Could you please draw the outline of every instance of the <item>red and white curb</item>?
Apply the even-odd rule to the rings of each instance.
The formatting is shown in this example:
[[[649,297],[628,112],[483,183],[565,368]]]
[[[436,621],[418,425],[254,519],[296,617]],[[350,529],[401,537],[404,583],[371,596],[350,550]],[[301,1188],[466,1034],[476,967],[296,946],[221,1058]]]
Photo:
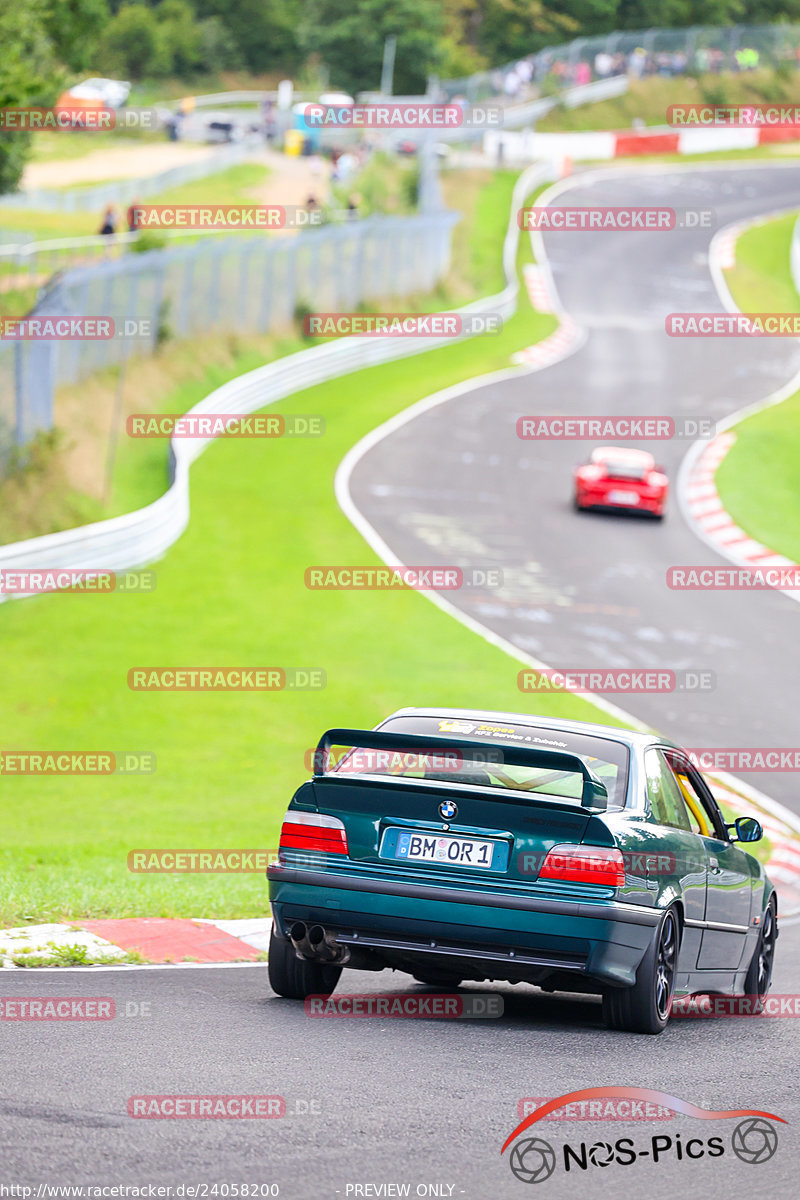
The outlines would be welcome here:
[[[739,527],[723,505],[715,483],[715,472],[737,439],[734,431],[726,431],[713,439],[694,463],[685,486],[686,510],[707,541],[717,547],[721,553],[739,565],[754,566],[795,566],[791,559],[779,554],[755,540]]]
[[[516,365],[543,367],[551,365],[568,355],[579,346],[583,339],[581,331],[570,318],[563,319],[554,333],[540,342],[512,355],[511,361]]]
[[[799,568],[797,563],[756,540],[740,527],[724,506],[716,485],[716,471],[736,441],[735,426],[748,416],[785,400],[800,388],[800,375],[771,395],[731,415],[715,438],[706,445],[695,443],[683,461],[676,490],[683,514],[697,536],[720,555],[735,565],[750,568]],[[738,237],[746,230],[783,214],[784,209],[747,222],[726,227],[713,238],[709,251],[709,269],[725,309],[729,312],[739,312],[723,273],[735,265],[735,247]],[[800,602],[800,589],[775,588],[791,599]]]
[[[553,364],[570,354],[585,340],[585,333],[566,312],[560,309],[551,287],[548,273],[538,265],[528,263],[523,268],[523,276],[532,307],[538,312],[556,315],[559,321],[557,329],[546,338],[512,355],[511,360],[515,365],[530,366],[542,368]]]
[[[69,923],[54,923],[26,926],[0,931],[0,961],[5,968],[24,967],[28,956],[40,956],[57,966],[59,951],[65,962],[80,962],[77,954],[70,958],[68,952],[77,947],[85,951],[86,966],[99,960],[110,965],[132,953],[138,955],[147,963],[164,964],[228,964],[260,961],[268,947],[271,917],[250,919],[184,919],[162,918],[78,919]],[[15,964],[14,957],[24,960]]]
[[[523,266],[523,277],[532,306],[536,311],[544,313],[553,313],[555,309],[547,275],[540,266],[534,263],[528,263]]]
[[[747,226],[741,225],[731,225],[721,231],[718,237],[715,251],[719,267],[723,270],[732,270],[736,264],[736,241]]]

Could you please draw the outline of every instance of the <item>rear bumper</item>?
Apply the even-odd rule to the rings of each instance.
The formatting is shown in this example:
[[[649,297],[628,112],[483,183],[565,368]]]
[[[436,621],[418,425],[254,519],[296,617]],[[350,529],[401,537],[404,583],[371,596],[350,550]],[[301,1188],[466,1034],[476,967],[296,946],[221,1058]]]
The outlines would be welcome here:
[[[458,960],[466,975],[471,971],[493,978],[522,978],[550,971],[572,973],[608,984],[631,985],[637,968],[650,942],[661,915],[660,910],[611,900],[595,902],[445,887],[420,882],[346,875],[274,865],[267,870],[274,918],[283,937],[294,921],[323,925],[346,945],[366,947],[389,961]]]
[[[624,511],[658,514],[663,513],[666,503],[666,495],[653,497],[640,494],[638,502],[631,504],[621,504],[609,499],[609,494],[606,490],[592,489],[577,489],[576,494],[576,503],[583,508],[597,508],[616,509]]]

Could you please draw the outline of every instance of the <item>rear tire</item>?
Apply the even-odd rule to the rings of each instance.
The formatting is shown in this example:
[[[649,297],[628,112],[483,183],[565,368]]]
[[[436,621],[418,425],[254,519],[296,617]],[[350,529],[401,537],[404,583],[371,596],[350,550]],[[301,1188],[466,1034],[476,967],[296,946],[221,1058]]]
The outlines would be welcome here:
[[[603,1017],[609,1028],[623,1031],[658,1035],[667,1026],[677,966],[680,937],[680,924],[675,907],[666,910],[656,933],[637,970],[635,983],[632,987],[607,989],[603,996]]]
[[[775,946],[777,935],[777,917],[775,899],[771,897],[766,909],[757,945],[745,979],[745,995],[758,997],[759,1009],[763,1004],[771,983]]]
[[[298,958],[291,942],[278,936],[273,925],[271,933],[268,957],[268,975],[270,987],[279,996],[292,999],[304,999],[312,995],[328,995],[333,992],[343,969],[337,965],[316,963]]]

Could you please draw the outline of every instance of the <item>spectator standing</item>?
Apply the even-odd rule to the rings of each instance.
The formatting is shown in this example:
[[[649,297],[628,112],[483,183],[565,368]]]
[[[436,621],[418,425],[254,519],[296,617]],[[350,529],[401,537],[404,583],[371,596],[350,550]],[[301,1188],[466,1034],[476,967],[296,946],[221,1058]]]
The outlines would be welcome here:
[[[599,79],[604,79],[611,75],[613,67],[613,60],[611,55],[605,51],[601,51],[595,56],[594,65],[594,69],[596,74]]]
[[[644,48],[638,46],[630,55],[628,66],[630,77],[637,79],[641,78],[645,72],[645,68],[647,59],[647,54]]]
[[[275,119],[273,108],[273,102],[270,97],[266,97],[262,102],[262,111],[261,109],[262,120],[263,136],[268,143],[274,139],[275,133],[274,127]]]
[[[116,231],[117,221],[117,215],[115,205],[108,205],[104,211],[100,230],[99,231],[100,235],[107,236],[113,235]]]
[[[698,48],[695,54],[695,64],[697,71],[701,74],[708,73],[711,62],[711,57],[708,49],[704,48]]]

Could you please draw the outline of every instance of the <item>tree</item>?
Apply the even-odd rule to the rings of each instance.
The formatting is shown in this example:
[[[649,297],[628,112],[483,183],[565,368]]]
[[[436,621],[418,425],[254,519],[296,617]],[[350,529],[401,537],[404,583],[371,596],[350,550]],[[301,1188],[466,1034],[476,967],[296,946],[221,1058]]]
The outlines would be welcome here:
[[[171,61],[162,32],[153,10],[140,3],[123,5],[108,25],[100,43],[96,58],[105,73],[140,79],[147,75],[159,77],[170,73]]]
[[[111,16],[106,0],[46,0],[44,26],[58,59],[73,72],[85,71],[93,60],[101,35]]]
[[[0,59],[0,105],[3,109],[53,104],[65,79],[57,66],[52,43],[46,32],[47,9],[44,0],[29,0],[25,7],[15,0],[0,0],[0,43],[4,47]],[[29,150],[31,137],[29,133],[3,131],[0,135],[0,192],[12,191],[18,186]]]
[[[444,14],[441,0],[354,0],[343,10],[340,0],[308,0],[300,30],[300,42],[307,53],[317,55],[329,67],[331,84],[354,92],[378,88],[380,81],[384,42],[389,34],[397,37],[394,79],[394,91],[398,94],[416,94],[424,92],[428,75],[439,68],[443,57]]]
[[[242,67],[244,63],[244,58],[231,32],[220,16],[210,16],[200,21],[198,27],[200,34],[200,55],[202,69],[211,72]]]
[[[185,78],[190,76],[199,69],[202,59],[202,34],[196,19],[196,15],[188,0],[165,0],[155,11],[165,56],[169,63],[169,70],[177,76]]]
[[[229,31],[239,51],[240,58],[252,72],[259,73],[276,68],[289,73],[301,64],[296,30],[301,17],[301,6],[297,0],[193,0],[199,17],[218,16]]]

